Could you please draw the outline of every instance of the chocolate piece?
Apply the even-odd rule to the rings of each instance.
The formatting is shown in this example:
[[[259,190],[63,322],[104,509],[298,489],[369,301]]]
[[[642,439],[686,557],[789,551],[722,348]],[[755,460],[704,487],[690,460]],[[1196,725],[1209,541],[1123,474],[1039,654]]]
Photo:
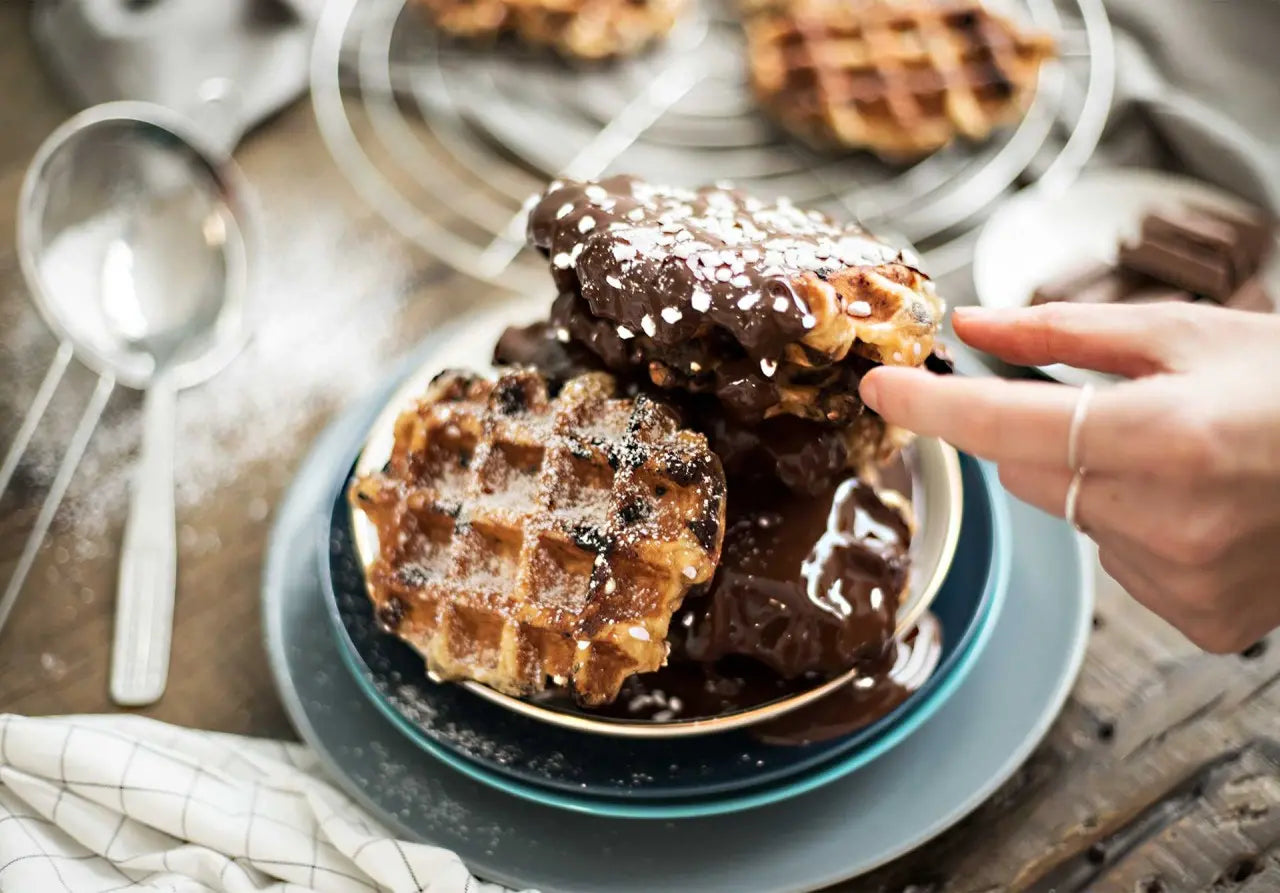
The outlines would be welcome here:
[[[1260,312],[1273,312],[1275,308],[1274,301],[1259,275],[1248,280],[1223,302],[1223,306],[1238,310]]]
[[[1276,225],[1274,220],[1259,210],[1252,213],[1239,214],[1207,208],[1201,205],[1192,204],[1188,206],[1190,211],[1200,216],[1226,225],[1235,231],[1235,237],[1244,253],[1253,260],[1245,268],[1249,271],[1244,275],[1250,275],[1266,263],[1275,248]]]
[[[1093,262],[1083,267],[1075,267],[1036,288],[1031,299],[1031,306],[1054,302],[1076,301],[1078,295],[1091,289],[1108,277],[1112,271],[1112,266],[1101,262]]]
[[[1122,244],[1119,254],[1120,265],[1127,269],[1146,274],[1166,283],[1221,301],[1225,300],[1249,277],[1257,272],[1274,246],[1272,225],[1260,217],[1249,218],[1198,207],[1184,207],[1176,210],[1150,213],[1143,218],[1139,242]]]
[[[1119,265],[1129,270],[1146,274],[1167,283],[1220,300],[1229,295],[1236,285],[1227,255],[1202,250],[1184,241],[1164,240],[1145,240],[1134,243],[1124,243],[1119,250]]]
[[[1151,213],[1144,218],[1141,229],[1141,240],[1169,245],[1185,244],[1187,251],[1198,255],[1225,259],[1232,278],[1237,281],[1251,274],[1256,268],[1256,252],[1240,229],[1218,215],[1212,215],[1187,208],[1175,211]]]
[[[1117,270],[1110,265],[1099,262],[1089,262],[1086,266],[1071,270],[1037,288],[1031,302],[1033,306],[1053,302],[1094,303],[1113,303],[1122,300],[1149,281],[1145,276]]]

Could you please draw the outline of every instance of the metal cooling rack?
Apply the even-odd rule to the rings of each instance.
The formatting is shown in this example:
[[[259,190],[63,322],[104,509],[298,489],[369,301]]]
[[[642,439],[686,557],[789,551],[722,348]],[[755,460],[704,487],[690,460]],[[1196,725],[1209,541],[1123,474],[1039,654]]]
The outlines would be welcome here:
[[[1062,58],[1044,68],[1034,103],[1022,122],[980,146],[952,146],[909,166],[891,166],[865,155],[821,155],[781,133],[760,114],[746,85],[743,41],[737,21],[717,0],[704,0],[662,47],[639,59],[609,66],[574,67],[542,54],[511,47],[467,48],[440,38],[404,0],[331,0],[320,23],[312,60],[312,96],[321,132],[340,168],[363,195],[393,226],[460,271],[517,291],[538,288],[546,281],[545,264],[523,249],[523,203],[556,176],[587,178],[622,170],[662,182],[694,186],[726,179],[761,196],[783,195],[911,242],[923,253],[930,272],[937,276],[966,264],[973,227],[1000,197],[1031,185],[1060,190],[1073,180],[1097,146],[1111,103],[1115,69],[1112,32],[1101,0],[990,0],[1057,38]]]

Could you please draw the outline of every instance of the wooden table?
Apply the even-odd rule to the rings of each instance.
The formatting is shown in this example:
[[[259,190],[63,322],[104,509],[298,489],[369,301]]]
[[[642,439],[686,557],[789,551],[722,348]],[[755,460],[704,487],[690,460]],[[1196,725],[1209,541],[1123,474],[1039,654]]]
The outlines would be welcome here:
[[[498,295],[454,273],[397,237],[351,191],[325,151],[306,103],[299,103],[249,137],[237,155],[263,200],[266,250],[259,259],[264,281],[259,299],[270,336],[298,338],[297,361],[281,365],[280,348],[261,342],[236,362],[263,376],[232,371],[180,399],[180,549],[175,648],[168,694],[145,714],[183,725],[266,736],[292,736],[267,668],[259,619],[259,579],[271,510],[311,441],[334,411],[442,318]],[[1100,890],[1121,893],[1193,890],[1280,891],[1280,685],[1280,649],[1260,645],[1237,657],[1204,656],[1099,574],[1099,601],[1088,659],[1069,704],[1034,757],[975,815],[921,850],[840,891]],[[30,714],[111,711],[106,685],[118,546],[125,506],[123,480],[136,444],[138,394],[118,390],[0,643],[0,710]],[[13,210],[23,169],[38,144],[70,111],[38,67],[20,5],[4,4],[0,11],[0,337],[0,450],[6,447],[55,347],[29,305],[13,251]],[[38,434],[39,460],[24,467],[0,507],[0,581],[7,580],[48,483],[50,465],[93,386],[93,375],[76,368],[56,396],[50,422]],[[361,363],[317,364],[314,357],[340,356],[358,346]],[[288,401],[263,401],[260,395],[289,381]],[[200,481],[183,478],[200,465]]]

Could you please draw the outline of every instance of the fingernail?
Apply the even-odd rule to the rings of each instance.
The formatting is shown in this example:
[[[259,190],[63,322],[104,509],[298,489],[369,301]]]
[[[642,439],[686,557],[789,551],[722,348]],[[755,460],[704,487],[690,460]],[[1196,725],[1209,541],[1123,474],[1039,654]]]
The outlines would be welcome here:
[[[953,309],[953,317],[962,318],[974,319],[994,316],[993,309],[977,305],[966,305],[964,306],[958,306]]]
[[[859,393],[863,402],[873,410],[877,409],[877,393],[876,376],[873,374],[869,374],[861,380],[859,388]]]

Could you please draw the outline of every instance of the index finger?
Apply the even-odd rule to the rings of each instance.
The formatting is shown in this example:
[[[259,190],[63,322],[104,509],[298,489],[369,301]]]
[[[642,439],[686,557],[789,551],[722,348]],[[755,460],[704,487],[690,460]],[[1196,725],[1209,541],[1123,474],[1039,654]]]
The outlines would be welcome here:
[[[891,423],[923,436],[939,437],[966,452],[997,462],[1018,462],[1061,467],[1067,466],[1069,431],[1080,396],[1080,389],[1052,383],[937,375],[915,368],[879,367],[865,375],[860,390],[864,402]],[[1081,466],[1105,471],[1151,471],[1153,458],[1167,453],[1168,411],[1163,400],[1144,385],[1148,380],[1101,389],[1090,404],[1081,432]]]
[[[864,402],[889,422],[919,435],[943,439],[962,451],[998,462],[1017,462],[1065,466],[1067,461],[1067,437],[1078,394],[1075,388],[1039,382],[1014,382],[996,378],[969,378],[955,375],[941,376],[913,368],[881,367],[866,374],[859,389]]]

